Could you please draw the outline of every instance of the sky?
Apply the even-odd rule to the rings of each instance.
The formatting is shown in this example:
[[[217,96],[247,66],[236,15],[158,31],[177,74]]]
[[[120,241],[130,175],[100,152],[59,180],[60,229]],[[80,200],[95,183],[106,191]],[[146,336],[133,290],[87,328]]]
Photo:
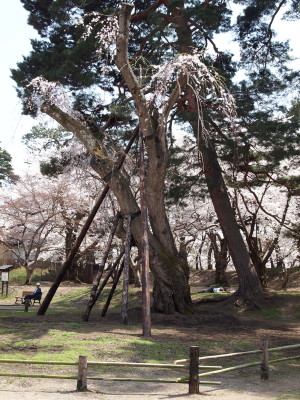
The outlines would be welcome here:
[[[16,93],[14,86],[14,82],[10,77],[10,69],[16,67],[17,62],[22,61],[22,56],[28,55],[31,49],[30,38],[36,38],[37,34],[27,23],[28,14],[23,7],[20,0],[7,0],[3,6],[0,18],[0,39],[1,43],[0,82],[1,87],[0,104],[1,121],[0,140],[0,147],[4,149],[10,153],[13,159],[12,161],[15,173],[20,174],[26,170],[35,169],[36,163],[29,164],[29,160],[32,161],[32,155],[28,154],[24,145],[21,144],[21,137],[30,131],[31,127],[38,122],[32,118],[21,114],[21,105]],[[300,30],[298,22],[293,23],[285,21],[280,23],[275,20],[275,26],[280,30],[279,39],[291,39],[291,45],[294,50],[294,54],[300,58],[300,43],[299,36]],[[300,62],[299,59],[293,63],[296,68],[300,68]],[[236,44],[233,44],[233,49]]]
[[[16,67],[17,62],[21,61],[23,55],[29,54],[31,47],[30,38],[37,37],[34,29],[27,25],[27,20],[28,14],[23,7],[20,0],[7,0],[1,9],[0,24],[1,58],[0,67],[0,85],[1,89],[0,102],[1,127],[0,134],[0,147],[9,152],[13,158],[13,166],[16,173],[21,174],[25,168],[28,169],[28,165],[25,161],[30,158],[21,142],[21,136],[30,131],[32,125],[36,123],[32,118],[21,114],[21,105],[16,93],[14,86],[14,82],[10,77],[11,74],[10,69]]]

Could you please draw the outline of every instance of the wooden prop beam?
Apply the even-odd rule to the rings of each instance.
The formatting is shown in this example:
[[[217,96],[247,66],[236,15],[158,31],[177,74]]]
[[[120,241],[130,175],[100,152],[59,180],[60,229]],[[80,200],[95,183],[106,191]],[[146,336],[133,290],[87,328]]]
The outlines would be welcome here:
[[[124,262],[123,262],[120,267],[117,274],[116,278],[115,278],[110,292],[104,307],[103,308],[101,315],[103,317],[105,317],[106,314],[110,304],[112,298],[119,280],[123,270],[124,266]]]
[[[144,143],[143,138],[140,134],[139,145],[140,143],[140,203],[141,213],[142,235],[142,314],[143,336],[146,337],[151,337],[151,309],[150,286],[149,272],[150,268],[149,246],[148,233],[148,216],[146,198],[145,156],[144,155]]]
[[[126,232],[125,251],[124,261],[123,278],[123,283],[122,300],[122,304],[121,317],[123,324],[127,325],[128,323],[128,298],[129,276],[130,259],[131,237],[131,219],[132,217],[130,213],[129,213],[127,217],[127,227]]]
[[[125,249],[123,248],[117,259],[110,270],[108,272],[102,283],[99,288],[98,288],[94,297],[93,298],[93,302],[89,304],[85,312],[82,317],[82,318],[84,321],[88,321],[90,314],[91,311],[94,305],[98,299],[102,291],[106,285],[108,281],[112,275],[117,265],[119,265],[120,261],[123,256],[125,252]]]
[[[115,218],[113,224],[108,240],[106,246],[97,274],[93,283],[88,304],[83,316],[83,320],[87,321],[89,318],[90,313],[100,293],[99,293],[97,297],[97,293],[100,282],[105,266],[109,253],[110,252],[112,243],[117,227],[120,216],[119,212]]]

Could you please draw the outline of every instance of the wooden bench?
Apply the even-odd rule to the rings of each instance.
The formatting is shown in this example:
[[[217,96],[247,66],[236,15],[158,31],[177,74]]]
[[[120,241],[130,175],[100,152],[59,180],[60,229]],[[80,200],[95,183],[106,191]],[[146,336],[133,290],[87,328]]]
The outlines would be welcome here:
[[[16,296],[15,299],[15,304],[19,303],[17,302],[23,303],[24,299],[26,295],[34,293],[31,291],[23,291],[21,296]],[[34,305],[36,302],[40,304],[40,303],[42,296],[42,292],[41,295],[39,299],[31,299],[30,302],[31,305]]]

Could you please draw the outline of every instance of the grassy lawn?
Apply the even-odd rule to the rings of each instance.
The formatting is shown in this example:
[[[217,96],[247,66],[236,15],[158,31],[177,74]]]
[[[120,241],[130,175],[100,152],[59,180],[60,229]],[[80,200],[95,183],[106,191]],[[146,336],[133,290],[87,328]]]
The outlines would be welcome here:
[[[147,339],[142,336],[141,311],[141,290],[130,287],[129,304],[129,322],[127,326],[122,324],[120,316],[122,289],[118,288],[112,300],[107,316],[102,318],[101,313],[110,289],[105,289],[92,311],[89,322],[83,322],[81,318],[89,299],[90,287],[86,285],[64,285],[57,292],[45,316],[37,316],[38,305],[32,306],[26,314],[21,306],[18,310],[0,310],[0,359],[7,358],[15,360],[29,359],[39,361],[63,361],[76,362],[79,355],[86,355],[89,361],[112,361],[162,363],[171,363],[175,360],[189,358],[189,347],[193,345],[199,346],[200,356],[255,350],[260,349],[260,337],[270,337],[271,347],[299,343],[299,325],[300,319],[299,292],[281,293],[263,309],[245,313],[226,307],[220,302],[198,306],[192,316],[152,314],[152,337]],[[225,367],[259,360],[259,354],[233,359],[211,360],[204,363],[207,365],[221,365]],[[90,368],[96,374],[103,373],[120,376],[139,376],[140,370],[104,367]],[[35,365],[29,369],[38,373],[76,373],[76,367],[68,366],[57,366]],[[148,375],[162,378],[186,376],[187,371],[152,370]],[[1,364],[1,371],[11,372],[16,370],[20,373],[29,370],[27,365]],[[0,299],[0,304],[13,304],[15,294],[23,291],[17,285],[15,291],[7,298]],[[201,294],[192,289],[192,296],[194,300],[204,297],[225,296],[221,293],[211,294]],[[272,371],[278,371],[282,369],[287,372],[289,363],[283,365],[273,364]],[[272,354],[272,357],[292,356],[295,352]],[[299,360],[294,360],[290,364],[299,368],[300,364]],[[240,375],[243,379],[247,374],[247,370],[241,370]],[[259,375],[259,369],[252,369],[252,373]],[[45,294],[48,286],[42,283]]]

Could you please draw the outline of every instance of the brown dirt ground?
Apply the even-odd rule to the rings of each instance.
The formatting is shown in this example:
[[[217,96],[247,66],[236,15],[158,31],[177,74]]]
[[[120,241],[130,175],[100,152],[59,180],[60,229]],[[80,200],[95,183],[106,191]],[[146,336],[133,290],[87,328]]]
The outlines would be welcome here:
[[[300,292],[300,270],[292,274],[287,288],[284,293],[266,297],[265,302],[266,309],[280,307],[281,319],[268,319],[254,311],[242,312],[233,308],[230,302],[196,304],[194,316],[181,315],[169,316],[156,314],[152,314],[152,341],[168,341],[172,337],[188,345],[203,341],[211,343],[212,348],[220,342],[226,343],[225,351],[230,353],[233,343],[240,342],[259,343],[259,337],[269,337],[271,347],[300,343],[300,333],[299,318],[294,317],[295,307],[299,307],[299,296],[290,296],[289,292]],[[199,398],[199,395],[187,395],[187,385],[151,384],[135,382],[111,382],[89,381],[89,391],[84,393],[75,392],[76,381],[39,379],[13,378],[0,377],[0,400],[16,400],[20,398],[27,400],[34,398],[46,400],[81,400],[85,399],[122,400],[142,399],[149,400]],[[222,382],[221,386],[200,385],[201,395],[210,400],[265,400],[300,400],[300,360],[292,360],[287,362],[272,364],[270,370],[270,379],[265,382],[260,380],[259,367],[253,367],[230,372],[216,378]],[[119,314],[111,312],[106,317],[104,322],[95,316],[88,322],[93,324],[93,329],[84,339],[92,339],[95,332],[105,335],[112,334],[116,337],[128,337],[128,331],[119,322]],[[195,271],[191,277],[191,285],[193,294],[213,282],[213,270],[202,273]],[[80,322],[80,317],[50,314],[44,317],[50,322],[59,323],[61,319]],[[140,312],[136,309],[131,309],[129,316],[129,323],[137,327],[140,323]],[[268,283],[270,293],[280,290],[281,283],[275,275]],[[75,287],[65,285],[58,289],[57,296],[63,296]],[[141,337],[140,328],[132,328],[129,335]],[[236,284],[236,276],[231,272],[230,279],[233,291]],[[280,355],[282,357],[299,353],[299,349]],[[234,364],[241,364],[248,361],[243,359]],[[23,288],[17,287],[15,292],[20,293]],[[34,349],[28,349],[29,358]],[[245,351],[242,346],[235,351]]]

